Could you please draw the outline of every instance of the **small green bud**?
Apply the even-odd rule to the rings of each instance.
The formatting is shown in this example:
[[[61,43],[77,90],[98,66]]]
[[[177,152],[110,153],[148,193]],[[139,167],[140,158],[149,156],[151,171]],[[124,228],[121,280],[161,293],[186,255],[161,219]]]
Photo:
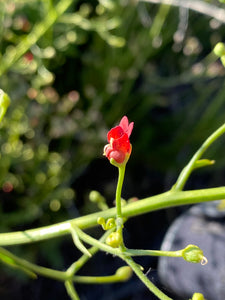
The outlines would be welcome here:
[[[104,230],[108,230],[114,227],[115,225],[116,227],[115,219],[113,218],[109,218],[106,222],[105,219],[103,217],[99,217],[97,220],[97,222],[100,226],[101,225]]]
[[[94,203],[96,203],[101,210],[104,210],[108,208],[107,204],[106,203],[106,199],[97,191],[94,190],[90,192],[89,196],[89,200]]]
[[[89,197],[90,201],[95,203],[104,202],[105,202],[105,198],[97,191],[94,190],[90,192]]]
[[[116,226],[116,223],[114,218],[109,218],[106,223],[106,230],[108,230]]]
[[[192,299],[189,300],[205,300],[205,299],[203,295],[204,294],[198,293],[194,293]]]
[[[122,281],[126,281],[131,278],[132,274],[132,269],[128,266],[122,266],[124,267],[120,267],[116,272],[116,274],[120,279]]]
[[[213,50],[214,54],[218,56],[219,57],[223,56],[224,54],[225,56],[225,47],[224,43],[220,42],[218,43],[217,43]]]
[[[106,225],[105,218],[101,217],[100,216],[97,220],[97,223],[102,226],[103,229],[106,230]]]
[[[8,95],[1,89],[0,90],[0,121],[1,121],[5,114],[10,103],[10,99]]]
[[[225,0],[219,0],[219,2],[224,3],[225,3]]]
[[[207,263],[207,259],[204,257],[203,252],[198,246],[193,245],[189,245],[184,249],[182,251],[182,255],[183,259],[189,262],[194,263],[202,263],[200,264],[205,265]]]
[[[112,247],[113,248],[117,248],[121,245],[122,241],[122,237],[120,233],[118,232],[114,232],[112,233],[108,236],[106,240],[106,244]]]

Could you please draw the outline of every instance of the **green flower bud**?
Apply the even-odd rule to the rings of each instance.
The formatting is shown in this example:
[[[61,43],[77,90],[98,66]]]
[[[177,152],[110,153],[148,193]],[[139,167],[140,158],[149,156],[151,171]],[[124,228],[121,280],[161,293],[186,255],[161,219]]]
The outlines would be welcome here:
[[[106,199],[97,191],[94,190],[90,192],[89,196],[89,200],[94,203],[96,203],[101,210],[104,210],[108,208],[107,204],[106,203]]]
[[[220,42],[218,43],[217,43],[213,50],[214,54],[218,56],[219,57],[223,56],[224,54],[225,56],[225,47],[224,43]]]
[[[106,230],[108,230],[116,226],[116,223],[114,218],[109,218],[106,223]]]
[[[97,191],[94,190],[90,192],[89,197],[90,201],[96,203],[100,202],[105,200],[103,196]]]
[[[102,227],[104,230],[108,230],[114,227],[115,225],[116,227],[115,219],[113,218],[109,218],[106,223],[105,219],[103,217],[99,217],[97,220],[97,223],[102,226]]]
[[[189,262],[194,263],[202,263],[200,264],[205,265],[207,263],[207,259],[204,257],[203,252],[198,246],[193,245],[189,245],[184,249],[182,251],[182,255],[183,259]]]
[[[1,121],[5,114],[10,103],[10,99],[9,97],[4,91],[0,89],[0,121]]]
[[[112,233],[108,236],[106,240],[106,244],[114,248],[116,248],[120,246],[122,242],[122,237],[120,233],[118,232],[114,232]]]
[[[97,223],[102,226],[103,230],[107,230],[105,218],[101,217],[100,216],[97,220]]]
[[[205,299],[203,295],[204,294],[198,293],[194,293],[192,299],[189,300],[205,300]]]
[[[116,272],[116,274],[120,279],[122,281],[126,281],[130,279],[132,275],[132,269],[128,266],[122,266],[124,267],[120,267]]]

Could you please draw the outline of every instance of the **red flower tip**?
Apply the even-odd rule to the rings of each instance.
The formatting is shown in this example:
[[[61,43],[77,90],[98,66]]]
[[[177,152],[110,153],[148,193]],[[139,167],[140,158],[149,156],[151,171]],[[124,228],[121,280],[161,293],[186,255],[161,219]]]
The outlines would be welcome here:
[[[115,127],[110,130],[107,135],[107,139],[109,143],[104,148],[104,154],[111,162],[112,158],[118,164],[126,163],[129,158],[131,151],[132,148],[130,143],[129,138],[132,132],[134,123],[132,122],[129,124],[128,118],[125,115],[121,120],[118,126]]]
[[[127,134],[129,138],[131,134],[133,129],[134,123],[135,122],[131,122],[130,125],[127,117],[128,116],[124,116],[121,120],[119,124],[119,125],[123,130],[126,134],[127,132]]]

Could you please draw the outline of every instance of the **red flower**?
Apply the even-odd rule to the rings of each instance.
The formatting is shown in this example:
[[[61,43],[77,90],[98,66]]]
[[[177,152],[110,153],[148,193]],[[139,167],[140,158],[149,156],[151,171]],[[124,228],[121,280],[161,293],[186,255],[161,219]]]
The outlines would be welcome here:
[[[117,163],[122,164],[126,159],[126,162],[131,153],[132,148],[130,143],[129,138],[133,129],[133,127],[134,123],[132,121],[129,125],[128,119],[125,115],[121,120],[118,126],[115,127],[110,130],[107,135],[107,139],[109,143],[104,148],[104,154],[109,160],[114,159]]]

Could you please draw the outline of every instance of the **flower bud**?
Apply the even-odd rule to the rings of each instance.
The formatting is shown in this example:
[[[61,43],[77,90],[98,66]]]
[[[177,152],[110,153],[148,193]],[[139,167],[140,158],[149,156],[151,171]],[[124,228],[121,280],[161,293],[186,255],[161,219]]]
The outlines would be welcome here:
[[[224,43],[220,42],[218,43],[217,43],[213,50],[214,54],[218,56],[219,57],[223,56],[224,54],[225,56],[225,47]]]
[[[120,233],[118,232],[114,232],[112,233],[108,236],[106,240],[106,244],[112,247],[112,248],[116,248],[120,246],[122,242],[122,237]]]
[[[101,202],[105,202],[105,199],[98,191],[92,190],[89,195],[89,198],[91,202],[97,203]]]
[[[120,267],[116,272],[116,275],[121,278],[119,279],[122,281],[127,281],[132,275],[132,269],[128,266],[122,266],[124,267]]]
[[[102,217],[100,217],[97,219],[97,223],[102,226],[103,229],[106,230],[112,229],[116,225],[115,220],[114,218],[109,218],[106,222],[105,219]]]
[[[9,97],[4,91],[0,89],[0,121],[1,121],[6,112],[8,107],[10,103],[10,99]]]
[[[103,154],[109,159],[110,163],[117,167],[121,166],[126,164],[130,156],[132,148],[129,138],[133,129],[134,122],[129,123],[128,119],[125,115],[121,120],[118,126],[117,126],[113,128],[108,132],[107,137],[108,143],[104,148]]]
[[[208,262],[207,261],[206,257],[204,257],[203,252],[198,246],[193,245],[189,245],[184,249],[182,251],[182,255],[183,259],[189,262],[194,263],[202,263],[200,264],[204,265]]]
[[[205,300],[205,299],[203,295],[204,294],[198,293],[194,293],[192,299],[189,300]]]
[[[105,219],[106,218],[100,217],[97,219],[97,223],[102,226],[105,231],[106,229],[105,228],[106,224]]]
[[[106,201],[106,200],[98,191],[92,190],[89,194],[89,199],[91,202],[96,203],[101,210],[104,210],[108,208]]]
[[[90,201],[96,203],[102,200],[103,197],[101,195],[98,191],[92,190],[89,195],[89,197]]]

